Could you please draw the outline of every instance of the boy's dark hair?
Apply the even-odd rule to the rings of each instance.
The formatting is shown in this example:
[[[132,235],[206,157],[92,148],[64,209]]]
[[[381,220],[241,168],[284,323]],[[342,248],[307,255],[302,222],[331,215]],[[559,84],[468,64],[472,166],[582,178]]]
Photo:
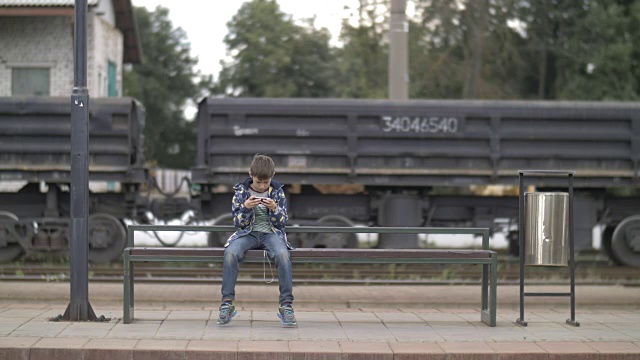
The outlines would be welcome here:
[[[275,165],[272,159],[269,156],[257,154],[254,157],[250,167],[250,175],[259,179],[260,180],[265,180],[273,177],[275,173]]]

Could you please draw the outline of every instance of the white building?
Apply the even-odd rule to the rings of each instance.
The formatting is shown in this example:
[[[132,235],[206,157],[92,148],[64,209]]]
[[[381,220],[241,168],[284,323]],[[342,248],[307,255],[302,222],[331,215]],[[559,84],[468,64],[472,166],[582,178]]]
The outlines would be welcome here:
[[[74,79],[74,0],[0,0],[0,96],[70,96]],[[136,25],[131,0],[88,0],[89,7],[87,17],[88,28],[87,37],[87,85],[90,97],[122,96],[122,81],[123,63],[140,63],[141,53]]]

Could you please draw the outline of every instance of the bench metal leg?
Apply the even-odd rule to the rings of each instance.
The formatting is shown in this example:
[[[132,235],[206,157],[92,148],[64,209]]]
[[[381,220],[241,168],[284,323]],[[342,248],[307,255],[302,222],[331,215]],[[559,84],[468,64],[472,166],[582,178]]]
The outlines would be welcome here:
[[[482,292],[482,309],[481,318],[482,322],[492,327],[496,326],[497,296],[497,254],[491,254],[491,265],[483,265]],[[488,287],[487,284],[487,270],[490,274],[490,277]]]
[[[483,310],[487,310],[489,305],[488,301],[489,293],[489,271],[490,265],[488,264],[483,264],[482,267],[482,274],[481,305],[482,303],[481,308]]]
[[[123,321],[125,325],[131,323],[134,318],[134,263],[129,259],[129,255],[127,250],[125,250],[124,257],[124,298]]]

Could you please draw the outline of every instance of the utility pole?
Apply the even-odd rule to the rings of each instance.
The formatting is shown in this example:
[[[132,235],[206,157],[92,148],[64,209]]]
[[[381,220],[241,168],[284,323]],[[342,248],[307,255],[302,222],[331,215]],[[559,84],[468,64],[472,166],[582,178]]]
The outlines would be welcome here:
[[[408,99],[408,85],[409,81],[408,70],[408,24],[406,14],[406,4],[407,0],[391,0],[390,32],[389,37],[390,46],[389,51],[388,74],[389,98],[392,100],[404,100]]]
[[[74,85],[71,96],[71,169],[70,206],[71,228],[70,257],[71,261],[70,278],[70,302],[64,314],[61,318],[68,321],[81,321],[96,320],[97,318],[88,300],[88,210],[89,204],[88,179],[89,105],[89,96],[87,86],[87,15],[88,7],[87,0],[75,0],[74,17],[74,49],[75,53],[74,76]]]

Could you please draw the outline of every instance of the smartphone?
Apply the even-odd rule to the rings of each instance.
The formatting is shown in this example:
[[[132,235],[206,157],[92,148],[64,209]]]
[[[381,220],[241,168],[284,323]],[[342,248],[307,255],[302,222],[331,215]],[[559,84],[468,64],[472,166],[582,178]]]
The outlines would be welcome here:
[[[262,201],[268,200],[270,198],[266,197],[256,197],[258,196],[254,197],[254,199],[258,199]]]

